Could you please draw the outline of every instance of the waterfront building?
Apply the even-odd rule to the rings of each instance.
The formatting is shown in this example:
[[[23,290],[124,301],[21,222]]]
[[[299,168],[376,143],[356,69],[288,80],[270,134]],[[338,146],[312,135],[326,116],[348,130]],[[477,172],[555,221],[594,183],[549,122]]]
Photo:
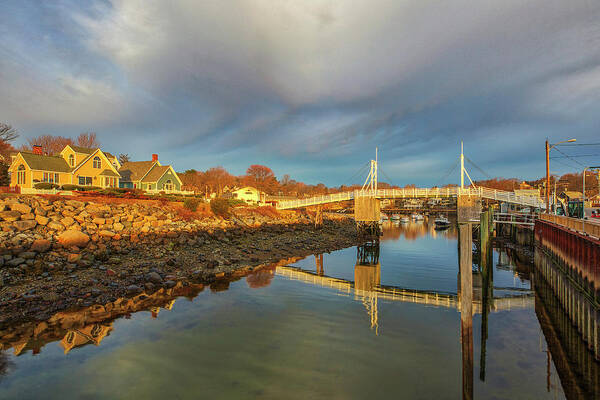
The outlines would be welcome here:
[[[41,146],[33,146],[32,152],[24,151],[19,152],[12,157],[12,161],[9,171],[11,175],[11,186],[18,186],[22,189],[34,189],[38,183],[47,183],[60,186],[67,185],[93,186],[103,188],[119,186],[120,175],[118,171],[120,165],[118,159],[113,155],[98,148],[94,149],[71,145],[67,145],[58,155],[47,155]]]
[[[150,192],[159,192],[163,191],[169,193],[176,193],[181,191],[182,182],[171,165],[163,165],[159,162],[157,154],[153,154],[151,161],[133,161],[124,163],[119,170],[122,177],[120,183],[120,188],[130,188],[141,189]]]

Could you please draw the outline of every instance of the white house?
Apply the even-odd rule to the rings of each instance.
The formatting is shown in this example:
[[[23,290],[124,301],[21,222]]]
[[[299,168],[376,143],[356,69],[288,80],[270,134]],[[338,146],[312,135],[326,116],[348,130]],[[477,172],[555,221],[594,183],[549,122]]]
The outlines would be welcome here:
[[[258,204],[262,199],[262,192],[254,187],[245,187],[238,189],[231,192],[232,199],[242,200],[249,204]]]

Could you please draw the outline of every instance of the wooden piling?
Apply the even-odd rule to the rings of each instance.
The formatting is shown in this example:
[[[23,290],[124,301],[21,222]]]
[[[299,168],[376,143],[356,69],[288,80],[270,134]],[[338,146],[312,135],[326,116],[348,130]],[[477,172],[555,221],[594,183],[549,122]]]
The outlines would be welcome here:
[[[472,317],[473,312],[472,303],[472,227],[471,223],[461,223],[459,226],[459,240],[460,244],[459,253],[459,258],[461,306],[461,337],[462,359],[462,372],[463,384],[462,399],[473,399],[473,340]]]

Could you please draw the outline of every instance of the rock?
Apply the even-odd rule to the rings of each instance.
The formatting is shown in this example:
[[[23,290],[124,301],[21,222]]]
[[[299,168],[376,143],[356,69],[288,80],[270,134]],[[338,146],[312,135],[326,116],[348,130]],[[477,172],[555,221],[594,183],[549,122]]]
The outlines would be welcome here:
[[[169,280],[164,283],[164,285],[165,287],[170,288],[174,287],[176,284],[176,282],[172,280]]]
[[[21,214],[26,214],[31,213],[31,207],[28,206],[28,205],[20,203],[14,203],[10,205],[11,210],[16,211],[17,211]]]
[[[21,258],[13,258],[5,263],[6,265],[10,267],[14,267],[19,266],[19,265],[24,263],[25,261],[25,259]]]
[[[60,244],[66,247],[76,246],[82,248],[86,246],[90,239],[88,235],[80,231],[76,230],[66,230],[59,235],[57,239]]]
[[[85,203],[80,201],[74,200],[68,200],[64,202],[66,205],[71,206],[75,208],[81,208],[85,206]]]
[[[144,285],[145,290],[148,292],[149,292],[153,291],[155,286],[153,286],[155,285],[149,282],[146,282]]]
[[[24,252],[19,254],[19,257],[27,260],[29,259],[33,259],[36,257],[36,253],[35,252],[27,251],[29,252]]]
[[[64,226],[68,228],[69,226],[73,225],[75,221],[73,218],[69,217],[65,217],[60,220],[60,223],[64,225]]]
[[[35,221],[39,224],[44,226],[48,224],[49,220],[47,217],[38,214],[37,216],[36,214]]]
[[[113,225],[113,229],[117,232],[119,232],[123,230],[124,229],[124,225],[120,223],[116,223]]]
[[[21,212],[14,210],[10,211],[4,211],[0,212],[0,218],[4,220],[4,221],[11,222],[19,220],[21,216]]]
[[[65,230],[65,227],[61,224],[57,222],[53,221],[52,221],[47,224],[47,227],[52,230],[61,231]]]
[[[128,294],[137,294],[141,292],[142,292],[142,288],[136,285],[132,285],[134,284],[130,285],[126,288]]]
[[[156,272],[151,272],[146,275],[146,279],[150,282],[157,284],[161,284],[163,280],[161,276]]]
[[[26,214],[22,214],[21,216],[21,220],[31,220],[35,219],[35,215],[33,213],[30,213]]]
[[[68,255],[67,260],[70,263],[75,263],[80,260],[81,260],[82,257],[81,254],[78,254],[72,253]]]
[[[12,224],[20,231],[24,231],[32,229],[38,224],[35,220],[23,220],[21,221],[16,221]]]
[[[43,239],[38,239],[33,242],[29,250],[33,252],[41,253],[49,250],[51,246],[51,242],[49,240]]]
[[[95,224],[100,225],[104,225],[106,220],[103,218],[99,218],[97,217],[92,220],[92,222]]]
[[[110,238],[114,236],[115,234],[116,233],[106,230],[102,230],[98,232],[99,236],[107,238]]]

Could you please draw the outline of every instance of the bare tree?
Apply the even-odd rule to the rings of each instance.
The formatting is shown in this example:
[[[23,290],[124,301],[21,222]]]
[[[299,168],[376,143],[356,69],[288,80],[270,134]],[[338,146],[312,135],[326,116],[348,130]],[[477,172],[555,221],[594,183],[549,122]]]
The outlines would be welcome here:
[[[72,139],[67,137],[47,135],[43,135],[27,140],[31,148],[34,146],[41,146],[44,153],[51,155],[56,154],[63,150],[64,146],[73,144]]]
[[[7,142],[9,142],[17,138],[19,135],[17,131],[11,125],[3,123],[0,123],[0,141]]]
[[[76,139],[76,145],[79,146],[89,148],[99,148],[100,146],[96,133],[90,132],[86,132],[88,133],[81,133]]]
[[[125,163],[130,161],[130,156],[127,154],[122,154],[124,153],[120,154],[119,153],[118,160],[121,165]]]

